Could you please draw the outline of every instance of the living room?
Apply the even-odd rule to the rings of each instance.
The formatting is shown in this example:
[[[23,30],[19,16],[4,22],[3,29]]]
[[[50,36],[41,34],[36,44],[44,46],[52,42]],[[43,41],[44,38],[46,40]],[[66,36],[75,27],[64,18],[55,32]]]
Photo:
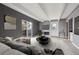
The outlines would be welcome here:
[[[5,48],[5,50],[1,51],[0,55],[78,55],[79,53],[79,40],[78,42],[79,34],[78,29],[79,23],[78,25],[79,21],[78,16],[79,15],[78,10],[79,12],[79,5],[78,3],[74,4],[76,3],[54,3],[56,4],[52,3],[28,3],[30,4],[26,3],[1,3],[0,6],[0,40],[1,48],[0,48],[1,50]]]

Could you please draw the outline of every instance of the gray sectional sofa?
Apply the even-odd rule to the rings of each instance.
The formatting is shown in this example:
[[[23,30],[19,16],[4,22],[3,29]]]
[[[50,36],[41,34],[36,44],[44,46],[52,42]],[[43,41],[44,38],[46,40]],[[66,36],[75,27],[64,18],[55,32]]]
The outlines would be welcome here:
[[[31,44],[27,44],[20,42],[12,41],[8,39],[4,38],[1,38],[0,36],[0,55],[9,55],[7,54],[12,55],[25,55],[23,54],[30,55],[41,55],[39,54],[44,55],[45,54],[44,49],[39,47],[30,45]]]

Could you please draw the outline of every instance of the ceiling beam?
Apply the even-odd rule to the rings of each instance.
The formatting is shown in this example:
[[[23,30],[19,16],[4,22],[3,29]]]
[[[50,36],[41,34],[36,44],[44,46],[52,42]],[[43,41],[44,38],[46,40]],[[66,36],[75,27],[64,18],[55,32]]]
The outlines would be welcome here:
[[[79,7],[79,3],[73,10],[66,18],[67,18]]]
[[[48,19],[46,20],[49,20],[50,19],[43,5],[43,4],[38,3],[38,4],[42,10],[45,14]]]
[[[66,2],[65,5],[63,8],[62,12],[60,16],[60,19],[58,20],[60,20],[64,13],[68,5]]]

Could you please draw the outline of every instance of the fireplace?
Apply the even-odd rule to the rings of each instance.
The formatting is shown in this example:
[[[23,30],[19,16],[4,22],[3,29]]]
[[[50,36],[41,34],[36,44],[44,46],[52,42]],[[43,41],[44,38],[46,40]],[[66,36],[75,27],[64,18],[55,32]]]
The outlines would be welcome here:
[[[42,31],[44,35],[49,35],[49,30],[44,30]]]
[[[44,32],[44,35],[49,35],[49,32]]]

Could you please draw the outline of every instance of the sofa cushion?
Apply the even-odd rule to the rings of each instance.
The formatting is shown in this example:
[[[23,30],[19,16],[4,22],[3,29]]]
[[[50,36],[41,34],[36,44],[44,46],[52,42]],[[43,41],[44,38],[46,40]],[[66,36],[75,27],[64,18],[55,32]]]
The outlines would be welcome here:
[[[0,43],[0,55],[23,55],[25,54],[21,52],[10,48],[10,47],[2,43]]]
[[[25,54],[17,50],[12,49],[8,49],[9,50],[5,51],[5,53],[2,54],[4,55],[25,55]]]
[[[30,44],[30,38],[26,37],[20,37],[15,39],[12,41],[18,42],[22,42],[28,44]]]
[[[32,50],[32,55],[44,55],[45,53],[43,48],[35,46],[28,46],[28,48]]]
[[[7,39],[9,38],[4,38],[0,37],[0,42],[5,43],[11,40]]]

